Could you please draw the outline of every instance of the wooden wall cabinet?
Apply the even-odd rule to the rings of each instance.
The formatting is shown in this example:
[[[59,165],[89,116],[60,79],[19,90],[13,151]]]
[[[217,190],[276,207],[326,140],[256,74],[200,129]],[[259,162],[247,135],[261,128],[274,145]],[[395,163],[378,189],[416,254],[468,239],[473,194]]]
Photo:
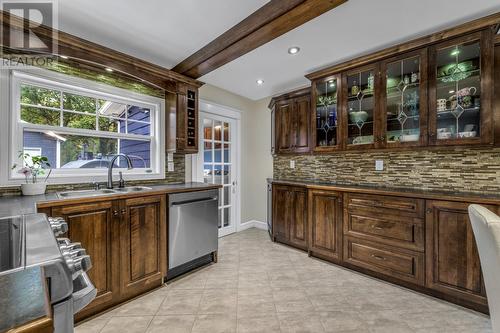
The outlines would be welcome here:
[[[274,125],[272,129],[272,137],[274,141],[272,145],[272,152],[276,154],[297,153],[305,153],[310,151],[311,141],[311,132],[310,128],[311,124],[310,89],[306,89],[291,93],[281,97],[277,100],[272,100],[270,106],[272,113],[272,117]]]
[[[482,305],[487,308],[487,300],[483,282],[479,256],[467,209],[470,204],[459,202],[437,201],[427,201],[426,216],[426,286],[456,298]],[[498,213],[498,208],[489,206],[490,210]]]
[[[495,56],[494,37],[495,27],[489,26],[469,33],[449,34],[456,37],[443,40],[441,35],[429,37],[427,41],[416,47],[410,42],[391,49],[391,53],[383,51],[336,66],[331,70],[323,70],[306,76],[312,80],[309,137],[308,148],[303,143],[297,144],[298,131],[305,133],[305,127],[298,128],[294,118],[292,93],[274,98],[270,105],[279,104],[284,114],[279,115],[280,108],[276,107],[275,122],[275,153],[329,152],[347,150],[394,149],[443,145],[482,145],[499,144],[499,117],[493,113],[495,80],[494,71]]]
[[[166,92],[166,144],[168,152],[173,152],[189,154],[194,154],[198,152],[199,122],[199,103],[198,88],[181,83],[178,83],[175,88],[176,92]]]
[[[340,262],[342,259],[342,193],[332,191],[312,190],[308,190],[308,214],[309,236],[309,246],[308,251],[312,254],[320,255],[329,259],[335,262]]]
[[[273,239],[279,241],[290,244],[302,249],[307,249],[307,243],[308,239],[307,234],[307,194],[306,189],[302,187],[277,186],[273,186]]]
[[[52,207],[50,215],[56,217],[62,217],[68,222],[68,232],[65,236],[73,242],[80,242],[92,259],[92,266],[88,274],[98,291],[97,296],[88,306],[77,315],[77,320],[90,316],[132,297],[139,295],[145,291],[161,285],[166,272],[167,259],[166,240],[167,235],[166,226],[166,197],[161,195],[128,199],[96,202],[91,202],[82,204]]]

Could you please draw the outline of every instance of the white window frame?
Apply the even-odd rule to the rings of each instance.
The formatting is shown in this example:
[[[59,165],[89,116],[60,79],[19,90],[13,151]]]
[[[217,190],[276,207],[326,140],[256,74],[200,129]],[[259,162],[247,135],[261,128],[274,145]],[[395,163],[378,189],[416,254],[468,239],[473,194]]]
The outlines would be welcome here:
[[[99,137],[144,140],[144,136],[140,135],[70,128],[66,127],[39,125],[20,122],[20,90],[21,84],[28,84],[77,94],[150,109],[152,115],[150,128],[151,146],[150,169],[128,169],[115,167],[118,171],[122,171],[126,180],[165,179],[165,156],[164,113],[165,105],[163,99],[137,93],[84,79],[74,77],[42,69],[30,69],[26,70],[1,70],[0,77],[1,92],[0,97],[0,118],[9,120],[0,123],[0,142],[9,143],[7,148],[5,144],[1,144],[0,156],[9,156],[0,160],[0,186],[8,186],[17,185],[24,182],[24,177],[10,168],[15,163],[19,163],[18,153],[23,147],[23,129],[42,130],[50,130],[69,135],[94,135],[99,133]],[[98,181],[102,182],[107,180],[107,169],[54,169],[47,183],[56,184],[66,184]]]

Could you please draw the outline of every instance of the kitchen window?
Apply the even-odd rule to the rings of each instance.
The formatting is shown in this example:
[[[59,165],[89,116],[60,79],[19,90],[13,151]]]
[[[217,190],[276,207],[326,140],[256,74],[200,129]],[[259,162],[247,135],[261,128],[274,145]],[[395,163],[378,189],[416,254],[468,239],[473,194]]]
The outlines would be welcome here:
[[[122,169],[126,179],[155,179],[164,178],[164,152],[161,131],[163,102],[161,99],[81,79],[44,71],[45,76],[38,76],[22,72],[12,71],[11,76],[11,141],[10,164],[19,163],[18,156],[21,151],[47,156],[53,170],[51,176],[52,182],[61,182],[104,181],[109,161],[117,154],[122,152],[131,158],[134,168],[127,171],[125,159],[117,159],[115,169]],[[9,181],[21,179],[14,169],[9,175]]]

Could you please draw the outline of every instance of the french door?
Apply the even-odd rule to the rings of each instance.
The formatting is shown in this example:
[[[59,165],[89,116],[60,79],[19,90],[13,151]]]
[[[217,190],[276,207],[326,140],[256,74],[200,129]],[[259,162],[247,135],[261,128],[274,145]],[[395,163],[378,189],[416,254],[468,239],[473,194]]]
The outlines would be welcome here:
[[[223,186],[219,191],[219,237],[236,232],[237,216],[236,217],[237,197],[237,160],[236,149],[237,145],[236,124],[236,120],[228,117],[201,112],[200,115],[200,140],[198,162],[201,166],[203,173],[203,182],[209,183],[219,184]]]

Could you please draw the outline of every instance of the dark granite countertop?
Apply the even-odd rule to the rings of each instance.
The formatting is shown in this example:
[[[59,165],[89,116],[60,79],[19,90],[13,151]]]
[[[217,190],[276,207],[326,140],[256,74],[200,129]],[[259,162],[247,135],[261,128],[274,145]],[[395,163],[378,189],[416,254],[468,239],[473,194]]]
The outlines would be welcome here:
[[[163,194],[196,191],[220,188],[222,185],[209,184],[198,182],[186,182],[188,183],[152,185],[145,185],[152,189],[139,192],[127,193],[121,193],[105,195],[93,197],[80,198],[62,199],[58,197],[56,192],[48,193],[43,195],[31,196],[20,196],[22,195],[0,197],[0,218],[17,215],[24,214],[36,213],[38,207],[46,207],[79,203],[83,201],[91,202],[104,201],[111,199],[118,199],[132,197],[144,196],[156,194]]]
[[[435,190],[428,190],[409,188],[404,188],[376,186],[360,185],[345,184],[330,182],[324,182],[312,180],[297,180],[279,179],[267,178],[268,183],[301,186],[314,189],[319,189],[348,192],[374,194],[399,196],[439,200],[464,201],[464,202],[490,204],[500,204],[500,192],[498,195],[462,192],[447,192]]]
[[[13,273],[0,276],[0,333],[41,318],[50,317],[50,310],[42,269],[38,266],[33,268],[29,268]]]

